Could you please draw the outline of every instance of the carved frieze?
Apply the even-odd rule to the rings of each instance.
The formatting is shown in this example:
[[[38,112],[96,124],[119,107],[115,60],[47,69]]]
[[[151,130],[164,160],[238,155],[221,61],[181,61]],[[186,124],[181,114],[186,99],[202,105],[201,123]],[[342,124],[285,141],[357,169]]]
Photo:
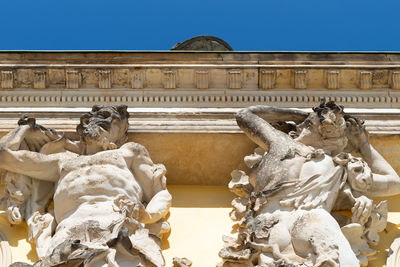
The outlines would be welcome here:
[[[336,90],[340,89],[353,90],[390,87],[394,89],[399,88],[399,70],[354,70],[347,68],[339,70],[322,70],[314,68],[302,69],[292,69],[288,68],[284,70],[277,68],[252,65],[252,69],[245,65],[246,69],[233,69],[227,66],[217,66],[213,68],[199,69],[197,65],[182,66],[183,72],[179,75],[179,68],[169,69],[153,66],[151,70],[145,66],[138,68],[132,68],[130,73],[128,67],[95,70],[94,68],[76,66],[80,69],[72,69],[66,65],[63,73],[59,66],[57,68],[49,66],[44,70],[27,67],[16,68],[12,70],[2,69],[1,88],[6,87],[21,88],[46,88],[58,90],[64,84],[67,89],[92,88],[97,85],[101,88],[125,88],[142,89],[149,84],[155,88],[163,87],[167,89],[177,88],[179,84],[184,84],[186,89],[209,89],[211,84],[217,89],[252,89],[257,88],[261,91],[275,88],[282,89],[319,89],[324,88]],[[246,82],[244,82],[244,73],[246,73]],[[186,71],[191,68],[195,69],[192,71]],[[350,75],[355,75],[352,79]]]
[[[262,89],[273,89],[275,86],[276,72],[275,70],[261,69],[260,68],[259,75],[259,88]]]
[[[49,107],[61,102],[69,107],[80,106],[83,100],[94,104],[97,100],[104,104],[118,98],[123,103],[135,102],[139,107],[171,107],[175,105],[203,107],[243,107],[247,105],[264,103],[263,101],[275,103],[282,107],[292,107],[294,102],[299,107],[312,107],[323,96],[351,107],[400,108],[400,95],[397,91],[400,85],[398,72],[400,65],[395,62],[388,64],[370,64],[342,62],[312,62],[294,61],[289,64],[278,59],[273,65],[270,61],[244,61],[240,58],[227,60],[217,63],[203,59],[199,61],[153,62],[133,62],[125,61],[109,63],[103,63],[84,61],[84,57],[80,60],[57,63],[43,60],[34,65],[23,62],[14,64],[0,63],[1,79],[1,88],[9,87],[18,88],[18,90],[0,90],[0,104],[6,107],[16,107],[29,106],[30,101],[41,107]],[[114,89],[108,93],[92,90],[97,87]],[[44,88],[47,90],[31,90],[34,88]],[[372,73],[372,81],[368,72]],[[63,87],[70,89],[63,91]],[[181,87],[177,90],[169,90]]]
[[[306,89],[307,87],[307,70],[294,70],[294,88],[297,89]]]
[[[326,73],[327,84],[327,88],[330,89],[338,89],[339,87],[339,71],[335,70],[328,70]]]
[[[71,89],[78,89],[80,86],[81,81],[81,76],[78,70],[66,70],[66,88]]]
[[[392,74],[392,82],[391,84],[393,89],[400,89],[400,71],[393,71]]]
[[[100,89],[109,89],[112,87],[111,74],[111,70],[99,70],[98,73],[98,85]]]
[[[34,73],[33,87],[36,89],[45,89],[47,86],[47,72],[45,71],[36,70],[32,73]]]
[[[231,89],[238,89],[242,88],[242,71],[239,69],[235,69],[231,70],[228,70],[228,88]]]
[[[144,79],[145,79],[144,75],[144,71],[142,70],[133,70],[131,73],[131,87],[134,89],[140,89],[144,88]]]
[[[165,89],[174,89],[178,86],[176,86],[176,81],[177,77],[176,72],[175,70],[165,70],[163,73],[163,84]]]
[[[12,70],[5,70],[1,71],[1,88],[6,89],[12,89],[14,86],[14,74]]]
[[[208,70],[197,70],[196,73],[196,88],[199,89],[208,89],[209,87],[209,74]]]
[[[360,71],[360,88],[363,89],[368,89],[372,88],[372,72],[370,71]]]

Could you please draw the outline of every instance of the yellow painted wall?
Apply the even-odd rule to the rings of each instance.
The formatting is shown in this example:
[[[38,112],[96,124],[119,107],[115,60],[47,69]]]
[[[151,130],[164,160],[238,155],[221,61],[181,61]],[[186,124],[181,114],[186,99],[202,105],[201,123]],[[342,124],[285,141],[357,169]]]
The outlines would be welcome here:
[[[28,233],[27,228],[26,222],[19,225],[12,225],[8,222],[6,213],[2,210],[0,213],[0,231],[4,233],[8,241],[11,248],[12,258],[12,262],[21,262],[32,263],[36,261],[37,257],[35,247],[30,244],[26,239]]]
[[[214,266],[219,262],[218,251],[223,247],[222,234],[229,234],[233,224],[229,217],[230,207],[230,203],[234,195],[223,187],[211,186],[168,186],[173,198],[173,203],[169,220],[171,224],[172,230],[169,239],[169,248],[163,251],[168,267],[171,263],[173,257],[186,257],[192,261],[194,267],[209,266]]]

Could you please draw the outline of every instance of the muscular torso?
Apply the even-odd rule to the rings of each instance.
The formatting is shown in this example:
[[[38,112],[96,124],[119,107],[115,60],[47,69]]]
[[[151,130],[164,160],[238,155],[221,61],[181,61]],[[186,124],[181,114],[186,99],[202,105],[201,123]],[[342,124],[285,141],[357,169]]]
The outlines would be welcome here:
[[[306,195],[308,194],[313,195],[313,199],[309,199],[308,202],[320,197],[324,192],[324,187],[332,189],[331,191],[320,206],[330,212],[337,197],[340,183],[341,183],[341,171],[334,163],[332,157],[325,155],[320,158],[307,160],[304,156],[297,155],[291,158],[281,160],[268,158],[268,156],[264,159],[257,175],[256,185],[258,184],[260,190],[272,192],[265,206],[260,213],[267,212],[272,212],[276,210],[285,211],[290,211],[297,208],[291,205],[287,206],[282,206],[282,202],[296,190],[308,187],[313,188],[311,192],[298,193]],[[324,183],[319,189],[318,182]],[[314,180],[310,183],[306,184],[310,179]],[[301,187],[296,187],[299,183]],[[314,183],[314,187],[310,186]]]
[[[60,177],[54,196],[54,209],[57,222],[60,222],[72,212],[76,210],[81,205],[92,204],[102,202],[112,201],[116,196],[121,194],[126,196],[133,200],[141,201],[143,194],[141,187],[130,170],[121,150],[111,150],[97,153],[93,155],[71,157],[63,160],[59,163]]]
[[[276,187],[284,183],[297,180],[299,179],[301,170],[305,162],[305,158],[301,156],[297,155],[291,158],[283,159],[274,155],[267,153],[261,162],[258,171],[256,178],[256,183],[255,190],[256,192],[268,190],[275,190]]]

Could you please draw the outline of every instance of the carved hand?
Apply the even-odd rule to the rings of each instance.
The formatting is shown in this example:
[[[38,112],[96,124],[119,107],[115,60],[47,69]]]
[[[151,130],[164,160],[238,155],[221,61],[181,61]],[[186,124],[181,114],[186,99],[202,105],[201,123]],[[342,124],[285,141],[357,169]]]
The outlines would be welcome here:
[[[27,147],[30,151],[39,152],[42,146],[47,143],[58,139],[62,137],[62,136],[56,133],[53,129],[49,129],[37,124],[35,118],[30,118],[24,114],[18,122],[19,127],[29,126],[29,129],[25,133],[24,140]]]
[[[352,211],[352,222],[358,223],[362,225],[364,225],[367,221],[371,214],[371,213],[373,206],[373,201],[367,197],[365,196],[361,196],[357,198],[355,198],[355,203],[351,211]]]
[[[352,117],[346,120],[347,131],[348,145],[354,149],[352,150],[359,150],[362,145],[368,144],[368,133],[365,128],[364,122]]]

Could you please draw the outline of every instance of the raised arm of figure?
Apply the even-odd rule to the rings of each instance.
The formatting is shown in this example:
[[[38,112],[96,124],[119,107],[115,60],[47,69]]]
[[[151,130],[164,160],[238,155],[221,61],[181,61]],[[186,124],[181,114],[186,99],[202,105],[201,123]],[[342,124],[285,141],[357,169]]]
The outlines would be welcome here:
[[[163,164],[154,164],[151,159],[147,150],[142,145],[131,142],[122,146],[121,149],[125,150],[125,154],[127,159],[130,164],[132,172],[135,178],[141,186],[143,191],[143,201],[147,203],[145,210],[146,211],[141,213],[140,221],[143,223],[148,224],[154,223],[164,217],[168,213],[171,203],[172,198],[166,187],[166,178],[165,176],[166,170]]]
[[[395,195],[400,194],[400,178],[398,175],[388,162],[375,150],[373,146],[368,143],[365,143],[360,146],[360,152],[364,159],[367,163],[371,169],[373,178],[372,185],[370,189],[366,194],[370,197],[381,197]]]
[[[58,180],[59,176],[59,172],[58,163],[62,156],[63,155],[58,154],[46,155],[40,153],[23,150],[16,151],[12,151],[4,146],[4,144],[0,144],[0,169],[4,169],[12,172],[21,174],[26,175],[30,177],[42,180],[54,182]]]
[[[30,130],[31,127],[28,125],[22,125],[17,127],[4,136],[0,139],[0,144],[5,148],[6,148],[13,150],[18,150],[26,135]]]
[[[369,197],[382,197],[400,194],[400,178],[396,172],[392,167],[375,149],[368,141],[368,134],[363,123],[353,118],[349,118],[347,121],[348,135],[349,143],[356,151],[360,153],[363,159],[371,169],[372,173],[372,187],[365,193]]]
[[[252,106],[241,110],[236,114],[236,119],[239,126],[250,139],[258,145],[266,150],[274,150],[286,153],[287,148],[296,148],[300,150],[308,150],[307,146],[295,141],[286,134],[274,128],[271,124],[281,121],[293,121],[296,123],[302,122],[308,115],[308,113],[296,110],[277,108],[266,106]]]

